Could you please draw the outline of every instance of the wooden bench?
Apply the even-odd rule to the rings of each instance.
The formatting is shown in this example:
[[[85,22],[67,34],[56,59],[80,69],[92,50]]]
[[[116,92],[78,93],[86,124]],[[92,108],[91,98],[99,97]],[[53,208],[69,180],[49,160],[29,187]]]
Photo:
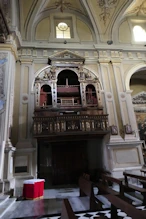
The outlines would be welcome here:
[[[61,219],[76,219],[77,217],[75,215],[69,202],[68,199],[64,199],[62,204]],[[99,217],[97,218],[99,219],[104,219],[107,217],[101,216]]]
[[[64,199],[63,201],[61,215],[61,219],[76,219],[76,217],[68,200],[69,199]]]
[[[139,210],[135,208],[135,207],[116,196],[109,194],[108,195],[104,195],[108,200],[109,201],[111,202],[111,219],[117,219],[119,218],[117,209],[120,209],[133,219],[145,219],[146,217],[146,211]]]
[[[119,186],[118,190],[119,188],[119,193],[122,197],[124,195],[123,184],[123,179],[119,179],[114,177],[110,175],[103,174],[102,176],[102,180],[105,184],[109,185],[108,184],[109,181],[113,186],[113,183],[117,184]]]
[[[133,184],[129,184],[128,179],[128,177],[134,178],[139,180],[146,181],[146,177],[140,175],[132,174],[134,173],[123,172],[124,177],[125,181],[125,183],[123,185],[124,191],[130,192],[131,191],[136,191],[140,192],[143,196],[143,203],[145,206],[146,202],[146,188],[142,188],[134,185]]]
[[[82,176],[80,176],[79,179],[79,185],[80,193],[80,197],[87,196],[89,197],[89,206],[90,210],[101,210],[102,208],[101,204],[96,202],[95,196],[94,195],[93,186],[93,182],[87,179],[89,177],[85,178]]]
[[[115,178],[110,175],[102,174],[102,178],[100,182],[99,183],[95,183],[95,186],[97,186],[99,190],[99,193],[97,194],[108,194],[119,195],[119,194],[123,195],[123,193],[122,180],[120,179]],[[109,182],[113,184],[114,183],[118,184],[119,186],[119,192],[116,191],[109,187]]]
[[[100,183],[96,183],[95,185],[97,186],[99,190],[98,195],[107,194],[111,194],[117,196],[121,197],[120,198],[128,203],[132,203],[132,200],[129,198],[125,196],[124,192],[123,183],[123,179],[119,179],[114,177],[110,175],[104,174],[102,174],[102,179]],[[112,184],[114,184],[112,183],[118,184],[119,188],[119,191],[116,191],[109,187],[109,181],[111,185]],[[97,201],[98,199],[96,195]]]

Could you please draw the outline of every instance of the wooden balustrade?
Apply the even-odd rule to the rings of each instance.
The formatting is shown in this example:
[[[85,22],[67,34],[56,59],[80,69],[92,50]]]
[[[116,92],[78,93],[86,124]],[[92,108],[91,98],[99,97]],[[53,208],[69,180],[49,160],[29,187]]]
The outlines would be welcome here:
[[[107,131],[109,130],[108,121],[108,115],[59,115],[61,116],[39,117],[34,117],[33,120],[34,120],[33,127],[33,135],[36,136],[46,135],[46,136],[55,134],[60,133],[65,134],[73,132],[90,132]]]

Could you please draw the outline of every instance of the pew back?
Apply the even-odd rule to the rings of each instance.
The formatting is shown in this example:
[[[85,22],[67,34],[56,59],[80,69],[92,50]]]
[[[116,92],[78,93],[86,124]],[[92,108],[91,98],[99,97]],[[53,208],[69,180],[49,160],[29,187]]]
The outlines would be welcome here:
[[[68,200],[69,199],[64,199],[63,202],[62,206],[61,219],[76,219],[76,217]]]
[[[142,211],[137,209],[133,206],[129,204],[123,200],[116,196],[109,194],[108,195],[104,195],[111,203],[111,218],[113,219],[117,219],[118,217],[117,210],[118,208],[125,212],[128,216],[132,217],[132,219],[145,219],[146,217],[146,211]]]

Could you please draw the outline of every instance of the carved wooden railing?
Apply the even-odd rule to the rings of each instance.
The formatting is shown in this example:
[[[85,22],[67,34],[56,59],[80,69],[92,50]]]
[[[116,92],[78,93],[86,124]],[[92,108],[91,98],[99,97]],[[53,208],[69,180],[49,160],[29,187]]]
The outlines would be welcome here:
[[[33,127],[33,134],[35,137],[40,136],[58,134],[67,134],[75,132],[80,132],[82,135],[82,132],[90,132],[107,131],[109,130],[108,121],[108,115],[59,115],[61,116],[47,117],[34,117],[33,120],[34,120]]]

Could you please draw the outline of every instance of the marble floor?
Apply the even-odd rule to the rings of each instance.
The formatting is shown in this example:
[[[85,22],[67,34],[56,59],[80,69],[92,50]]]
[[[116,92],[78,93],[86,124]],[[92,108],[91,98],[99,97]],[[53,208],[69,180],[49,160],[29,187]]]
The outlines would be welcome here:
[[[93,219],[96,215],[96,217],[102,215],[107,216],[105,217],[110,218],[110,203],[105,199],[104,199],[102,195],[99,198],[102,204],[102,208],[104,208],[100,211],[90,212],[89,209],[89,201],[87,197],[79,197],[79,189],[70,187],[71,188],[62,188],[45,190],[44,193],[44,198],[40,200],[30,200],[16,201],[16,202],[10,209],[2,218],[3,219],[15,219],[19,218],[24,219],[36,219],[40,218],[45,219],[59,219],[60,217],[62,206],[62,202],[63,198],[68,198],[71,205],[76,215],[76,218],[81,219]],[[146,210],[145,206],[142,206],[142,201],[134,196],[130,196],[135,204],[135,205],[141,206],[136,208],[139,208],[142,210]],[[126,219],[131,219],[125,213],[118,210],[118,212],[119,218]],[[94,193],[97,194],[98,192],[97,188],[95,188]]]

